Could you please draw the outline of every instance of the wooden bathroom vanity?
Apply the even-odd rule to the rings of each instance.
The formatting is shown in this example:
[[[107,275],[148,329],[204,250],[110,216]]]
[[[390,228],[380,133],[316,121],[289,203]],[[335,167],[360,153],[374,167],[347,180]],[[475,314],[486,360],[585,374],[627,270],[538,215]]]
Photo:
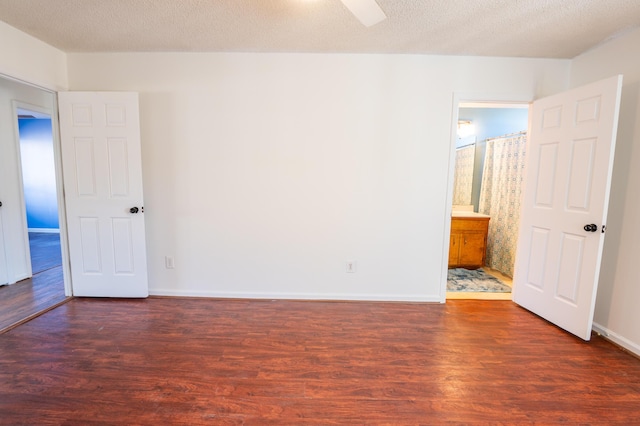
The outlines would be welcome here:
[[[466,211],[453,211],[451,221],[450,246],[448,265],[449,268],[455,268],[460,267],[474,269],[484,266],[486,253],[488,227],[490,216],[482,214]]]

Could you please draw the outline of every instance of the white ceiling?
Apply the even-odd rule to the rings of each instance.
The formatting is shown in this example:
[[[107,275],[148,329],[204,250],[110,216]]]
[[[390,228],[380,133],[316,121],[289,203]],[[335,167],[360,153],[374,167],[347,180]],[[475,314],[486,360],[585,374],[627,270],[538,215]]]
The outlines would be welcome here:
[[[0,20],[67,52],[191,51],[208,52],[300,52],[401,53],[564,58],[572,58],[604,41],[640,26],[640,0],[376,0],[389,19],[368,28],[362,25],[339,0],[0,0]]]

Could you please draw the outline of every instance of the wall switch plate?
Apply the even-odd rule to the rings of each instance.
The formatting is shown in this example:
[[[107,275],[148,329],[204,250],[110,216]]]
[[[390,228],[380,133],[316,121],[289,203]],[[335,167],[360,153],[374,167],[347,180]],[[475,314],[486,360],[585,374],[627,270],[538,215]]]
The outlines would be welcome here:
[[[165,256],[165,265],[166,269],[174,269],[174,257],[172,256]]]
[[[345,265],[347,274],[348,273],[355,273],[357,270],[357,262],[355,261],[346,261]]]

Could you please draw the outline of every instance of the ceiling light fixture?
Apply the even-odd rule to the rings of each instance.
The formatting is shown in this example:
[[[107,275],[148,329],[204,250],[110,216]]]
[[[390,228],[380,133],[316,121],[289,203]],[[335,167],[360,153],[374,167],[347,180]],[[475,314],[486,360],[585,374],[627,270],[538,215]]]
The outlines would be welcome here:
[[[370,27],[386,19],[387,17],[375,0],[341,0],[342,2],[359,21],[366,27]]]

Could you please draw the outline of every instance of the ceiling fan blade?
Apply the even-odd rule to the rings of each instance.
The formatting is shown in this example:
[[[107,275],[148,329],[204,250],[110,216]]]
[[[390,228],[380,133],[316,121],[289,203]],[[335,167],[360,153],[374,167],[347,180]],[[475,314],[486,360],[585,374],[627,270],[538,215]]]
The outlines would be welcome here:
[[[351,12],[364,26],[369,27],[374,25],[386,19],[386,15],[377,3],[376,0],[341,0],[342,2]]]

